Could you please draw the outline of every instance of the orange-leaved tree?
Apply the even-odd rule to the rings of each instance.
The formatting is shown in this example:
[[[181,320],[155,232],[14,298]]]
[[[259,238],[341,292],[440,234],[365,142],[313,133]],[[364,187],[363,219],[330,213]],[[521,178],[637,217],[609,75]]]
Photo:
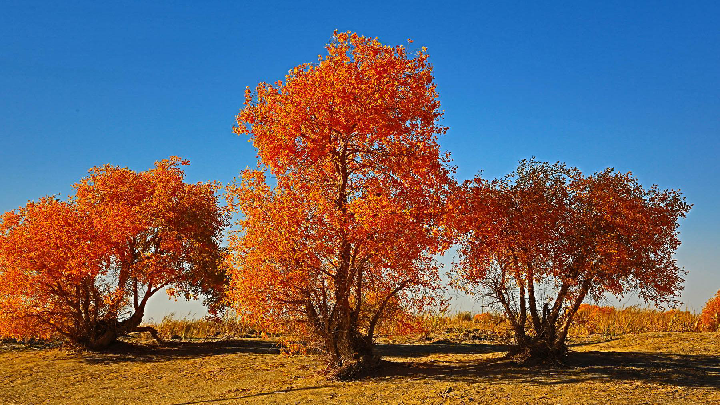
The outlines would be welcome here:
[[[124,334],[139,329],[148,299],[165,287],[171,295],[206,296],[214,302],[224,280],[222,257],[219,241],[228,215],[218,204],[217,192],[219,185],[212,183],[185,184],[180,158],[173,157],[155,163],[155,168],[143,172],[107,165],[90,169],[90,175],[74,185],[75,193],[66,201],[46,197],[3,215],[0,225],[0,335],[21,338],[64,338],[78,345],[93,349],[104,348]]]
[[[699,325],[702,330],[709,331],[717,331],[720,327],[720,289],[714,297],[709,300],[705,305],[701,313],[699,321]]]
[[[457,196],[462,207],[454,220],[454,227],[460,235],[460,259],[455,268],[461,285],[489,294],[504,311],[513,326],[518,352],[528,359],[559,361],[566,352],[566,337],[574,315],[587,296],[599,298],[607,293],[620,296],[634,291],[646,301],[662,304],[670,303],[681,289],[683,270],[678,267],[673,255],[680,243],[678,236],[678,220],[691,209],[678,191],[642,187],[630,173],[625,174],[609,169],[586,176],[578,170],[559,163],[551,164],[531,160],[521,162],[516,170],[504,178],[488,181],[477,178],[466,182]]]
[[[425,48],[410,56],[402,46],[392,47],[354,33],[336,33],[327,48],[328,55],[315,64],[300,65],[275,84],[260,83],[254,93],[247,89],[245,106],[237,117],[236,133],[248,135],[258,151],[259,169],[244,171],[239,182],[228,188],[229,203],[242,215],[237,232],[231,236],[231,297],[239,313],[265,326],[300,328],[305,341],[325,352],[339,377],[353,375],[372,360],[373,337],[380,322],[391,321],[398,308],[417,309],[437,298],[438,274],[434,255],[444,249],[447,241],[439,223],[452,182],[449,155],[441,153],[436,139],[447,130],[438,124],[442,114]]]

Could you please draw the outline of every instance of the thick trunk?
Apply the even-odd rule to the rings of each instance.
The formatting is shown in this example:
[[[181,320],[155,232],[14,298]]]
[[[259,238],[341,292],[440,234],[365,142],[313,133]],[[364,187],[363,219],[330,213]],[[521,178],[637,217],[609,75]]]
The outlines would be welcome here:
[[[567,353],[567,347],[564,339],[558,339],[557,329],[556,325],[552,323],[551,318],[548,313],[548,309],[544,308],[545,315],[540,322],[540,330],[535,332],[532,336],[525,334],[524,330],[521,332],[516,331],[516,347],[510,352],[511,356],[524,363],[549,363],[553,364],[562,363]]]
[[[315,329],[315,333],[320,337],[323,343],[323,351],[327,354],[328,370],[331,377],[343,380],[353,379],[368,374],[371,370],[373,365],[377,364],[377,359],[373,354],[373,344],[372,337],[360,333],[354,322],[347,322],[352,319],[343,310],[351,310],[341,305],[336,307],[331,317],[322,319],[312,303],[308,300],[306,304],[306,312],[310,324]]]
[[[563,363],[567,354],[567,347],[564,341],[548,338],[544,336],[538,336],[530,339],[524,344],[516,346],[509,354],[520,362],[527,364],[558,364]]]
[[[568,289],[566,285],[561,288],[558,296],[552,308],[546,303],[543,308],[543,314],[540,324],[540,329],[535,331],[535,335],[523,342],[518,340],[517,346],[511,354],[517,359],[525,363],[544,363],[557,364],[563,362],[567,354],[567,334],[573,318],[588,292],[591,284],[591,280],[585,280],[581,285],[580,289],[563,317],[559,316],[561,304],[557,304],[566,300]]]
[[[371,339],[355,330],[346,330],[332,335],[326,343],[328,353],[330,353],[330,372],[332,377],[342,380],[346,380],[355,379],[369,374],[375,366],[379,363],[379,358],[373,354],[373,343]]]
[[[135,310],[132,316],[123,321],[118,321],[117,318],[101,319],[94,318],[90,323],[91,326],[84,336],[80,336],[75,343],[91,350],[103,350],[116,341],[119,337],[124,336],[131,332],[138,331],[147,331],[151,333],[156,340],[161,341],[156,331],[152,328],[139,326],[143,319],[145,306],[148,300],[159,288],[153,289],[152,285],[148,285],[147,291],[141,301],[135,305]]]
[[[523,327],[522,335],[523,339],[516,338],[516,346],[510,353],[515,359],[525,363],[544,363],[555,364],[562,363],[567,353],[567,349],[564,339],[561,340],[557,338],[557,328],[547,304],[543,305],[543,314],[538,323],[539,328],[535,330],[533,335],[526,335]]]
[[[100,320],[94,323],[92,330],[89,336],[83,337],[79,343],[89,349],[94,350],[101,350],[106,348],[113,343],[120,337],[137,330],[143,318],[143,311],[139,310],[134,313],[130,318],[120,322],[114,319],[106,320]]]

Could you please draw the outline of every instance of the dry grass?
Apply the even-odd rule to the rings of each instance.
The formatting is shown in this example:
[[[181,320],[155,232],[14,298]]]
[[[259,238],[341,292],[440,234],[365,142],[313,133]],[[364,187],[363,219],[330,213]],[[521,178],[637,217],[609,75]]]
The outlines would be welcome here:
[[[632,307],[617,309],[613,307],[582,304],[568,333],[571,338],[581,338],[598,336],[604,338],[612,338],[628,334],[637,334],[651,332],[697,332],[703,330],[699,324],[701,315],[687,311],[673,310],[665,311]],[[418,339],[428,341],[447,340],[453,342],[490,342],[511,343],[513,333],[511,324],[503,315],[496,313],[471,314],[470,312],[461,312],[456,314],[426,315],[419,320],[422,333],[403,338],[389,336],[383,337],[392,342],[412,341]]]
[[[163,318],[160,323],[154,325],[162,339],[199,340],[259,337],[260,333],[246,324],[234,317],[230,316],[222,318],[205,318],[197,320],[193,319],[177,319],[172,314]]]
[[[312,356],[283,356],[272,341],[252,339],[205,342],[175,342],[162,346],[123,343],[103,354],[66,352],[61,349],[6,345],[0,353],[0,404],[48,403],[106,404],[111,403],[136,404],[327,403],[403,403],[407,404],[474,403],[602,404],[613,403],[720,403],[720,335],[716,333],[647,333],[626,335],[615,339],[585,338],[574,343],[567,368],[546,368],[518,366],[503,358],[507,346],[488,343],[448,343],[382,344],[378,349],[386,360],[376,377],[353,382],[331,382],[322,375],[320,359]]]
[[[636,334],[650,332],[694,332],[700,330],[700,315],[688,311],[674,310],[663,311],[633,307],[618,309],[611,307],[601,307],[594,305],[583,304],[577,313],[570,331],[570,336],[584,336],[596,334],[601,334],[605,336],[617,336],[631,333]]]

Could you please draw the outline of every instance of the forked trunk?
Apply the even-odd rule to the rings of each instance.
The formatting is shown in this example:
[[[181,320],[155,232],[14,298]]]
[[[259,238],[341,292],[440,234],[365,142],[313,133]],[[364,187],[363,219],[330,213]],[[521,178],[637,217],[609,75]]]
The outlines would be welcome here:
[[[101,320],[92,325],[91,331],[85,336],[79,338],[76,343],[90,350],[101,350],[105,349],[116,341],[119,337],[124,336],[131,332],[140,331],[146,331],[151,333],[156,340],[161,341],[155,329],[150,327],[141,327],[139,326],[143,318],[144,312],[140,310],[134,313],[130,318],[120,322],[116,320]]]
[[[550,364],[554,365],[563,363],[567,354],[567,346],[564,338],[556,333],[555,325],[548,325],[545,320],[540,333],[534,336],[528,336],[523,334],[519,339],[516,335],[516,345],[509,353],[511,357],[520,362],[526,364]]]
[[[532,339],[526,344],[517,346],[510,352],[510,356],[516,360],[524,364],[541,364],[556,365],[564,363],[567,353],[567,347],[564,342],[556,341],[549,341],[545,339]]]
[[[544,311],[543,316],[539,324],[539,330],[535,330],[533,335],[529,336],[526,334],[524,328],[516,328],[515,335],[516,345],[515,349],[511,351],[510,355],[516,359],[524,363],[539,364],[562,364],[565,360],[568,350],[566,342],[568,331],[575,313],[576,313],[579,306],[578,302],[583,301],[581,296],[560,320],[555,313],[549,311],[546,304]]]
[[[514,315],[501,289],[496,290],[496,295],[504,305],[514,329],[516,346],[509,354],[517,360],[524,363],[539,364],[560,364],[564,362],[568,351],[566,340],[569,328],[573,319],[590,288],[591,280],[586,278],[581,284],[577,295],[572,298],[570,307],[566,307],[563,315],[561,315],[563,304],[568,301],[569,283],[563,283],[552,306],[548,303],[543,304],[542,313],[539,313],[534,295],[534,287],[532,282],[528,283],[529,310],[532,321],[532,333],[526,333],[527,325],[523,317],[519,321]],[[525,307],[524,290],[520,288],[521,293],[520,306]]]
[[[341,380],[347,380],[356,379],[371,373],[374,368],[379,364],[379,357],[374,355],[372,339],[354,330],[344,330],[335,334],[326,342],[327,348],[330,358],[330,366],[329,370],[332,377]]]

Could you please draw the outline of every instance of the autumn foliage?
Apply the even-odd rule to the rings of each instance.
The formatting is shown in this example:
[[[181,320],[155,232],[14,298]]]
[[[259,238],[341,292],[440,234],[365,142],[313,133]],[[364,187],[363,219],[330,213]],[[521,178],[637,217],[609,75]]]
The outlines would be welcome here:
[[[36,337],[40,338],[63,337],[76,344],[95,349],[107,346],[119,336],[139,328],[148,299],[165,287],[173,295],[197,296],[203,294],[212,300],[222,288],[221,252],[218,245],[222,230],[226,223],[226,215],[217,203],[217,185],[210,183],[186,184],[180,164],[188,164],[175,157],[155,163],[155,168],[143,172],[107,165],[90,169],[90,175],[74,185],[75,193],[65,201],[52,197],[45,197],[3,215],[0,224],[0,335],[21,338]]]
[[[335,32],[324,57],[295,67],[281,80],[247,89],[234,132],[248,137],[257,151],[258,164],[226,187],[227,209],[218,206],[219,183],[185,183],[181,158],[171,157],[142,172],[109,165],[92,168],[67,200],[44,196],[0,217],[0,338],[62,338],[89,349],[102,349],[127,333],[139,330],[149,298],[164,289],[172,296],[203,297],[212,310],[228,304],[238,316],[224,324],[211,319],[195,322],[166,319],[161,326],[166,334],[255,334],[259,330],[282,333],[288,349],[324,352],[334,377],[353,378],[375,365],[374,340],[378,333],[415,333],[470,324],[492,336],[513,338],[520,358],[557,361],[564,358],[568,333],[587,334],[672,328],[717,330],[720,323],[720,292],[707,303],[698,323],[690,312],[667,311],[645,316],[643,326],[617,323],[642,318],[634,308],[621,310],[584,304],[584,300],[635,293],[645,301],[660,305],[672,304],[682,287],[684,273],[673,257],[680,244],[677,224],[691,208],[679,191],[644,187],[630,174],[609,169],[588,175],[564,164],[523,160],[512,174],[490,181],[478,177],[457,185],[448,154],[442,153],[437,139],[447,132],[426,48],[413,52],[349,32]],[[489,296],[504,315],[461,313],[453,319],[429,316],[421,311],[444,301],[436,257],[456,243],[459,257],[452,270],[453,282],[467,291]],[[218,244],[233,212],[238,226],[229,236],[227,249]]]
[[[447,156],[441,153],[436,138],[447,130],[438,124],[442,115],[425,48],[410,56],[403,46],[389,47],[373,39],[349,33],[336,33],[323,59],[293,68],[283,81],[272,84],[260,83],[253,92],[247,89],[245,106],[237,117],[236,133],[249,136],[259,155],[259,169],[244,171],[238,182],[227,189],[231,205],[240,214],[239,231],[230,238],[232,278],[231,297],[239,313],[267,327],[300,332],[306,341],[328,354],[332,365],[345,372],[371,356],[374,335],[379,323],[397,319],[389,315],[402,310],[416,309],[432,302],[438,283],[437,266],[432,256],[443,249],[446,241],[439,229],[439,221],[452,180]]]
[[[680,244],[677,230],[679,221],[690,208],[678,191],[657,189],[656,185],[646,190],[629,174],[618,173],[610,169],[587,176],[573,167],[532,161],[522,161],[516,171],[506,177],[492,181],[476,178],[465,183],[457,199],[460,209],[454,223],[460,238],[460,260],[456,267],[459,282],[468,289],[488,293],[505,313],[512,325],[519,351],[530,357],[560,359],[566,350],[565,340],[573,318],[587,296],[599,298],[605,294],[623,295],[633,291],[647,301],[659,304],[668,303],[681,290],[682,272],[672,255]]]
[[[701,313],[700,320],[700,325],[703,330],[710,331],[717,331],[720,327],[720,289],[716,295],[707,302],[704,307]]]

